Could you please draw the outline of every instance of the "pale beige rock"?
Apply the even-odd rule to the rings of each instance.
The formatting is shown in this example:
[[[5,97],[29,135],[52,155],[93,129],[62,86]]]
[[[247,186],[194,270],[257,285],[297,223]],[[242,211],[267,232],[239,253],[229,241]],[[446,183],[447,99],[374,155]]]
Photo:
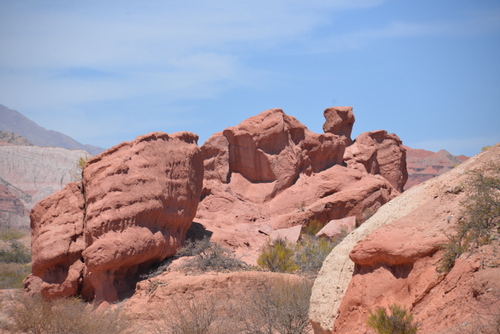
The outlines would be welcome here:
[[[456,213],[460,197],[454,190],[467,176],[465,171],[482,166],[486,161],[500,161],[500,143],[495,147],[466,161],[449,172],[411,188],[382,207],[367,221],[345,238],[331,253],[326,259],[314,285],[311,299],[310,318],[316,333],[350,333],[354,331],[361,333],[365,332],[367,307],[386,306],[392,302],[399,302],[406,306],[421,303],[424,297],[429,298],[429,291],[440,283],[435,269],[439,256],[436,246],[444,240],[442,230],[450,224],[448,218]],[[446,317],[440,313],[445,309],[445,301],[441,300],[439,308],[416,307],[412,310],[418,314],[417,320],[425,321],[425,332],[431,333],[432,324],[439,324],[441,319]],[[351,297],[345,297],[355,267],[349,256],[352,249],[356,250],[350,255],[360,263],[357,273],[365,273],[351,283],[358,286],[360,290],[354,289]],[[458,320],[459,313],[452,309],[446,309],[447,318]],[[467,282],[468,288],[450,298],[447,302],[462,300],[459,295],[471,287]],[[373,273],[373,278],[377,283],[362,280],[368,273]],[[475,269],[467,269],[464,277],[473,273]],[[441,298],[440,292],[436,292],[432,298]],[[365,242],[355,245],[369,235]],[[455,280],[461,274],[457,272]],[[383,225],[387,227],[378,231]],[[389,227],[390,222],[395,229]],[[449,322],[442,326],[450,326]],[[389,291],[400,292],[394,294]]]

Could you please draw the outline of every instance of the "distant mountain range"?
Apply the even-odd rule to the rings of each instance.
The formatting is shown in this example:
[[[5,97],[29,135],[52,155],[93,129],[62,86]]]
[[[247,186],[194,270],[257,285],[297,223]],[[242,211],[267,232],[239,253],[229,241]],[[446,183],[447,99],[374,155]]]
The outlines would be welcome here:
[[[45,129],[15,110],[12,110],[0,104],[0,131],[10,132],[18,135],[26,139],[34,145],[39,146],[44,146],[59,147],[69,149],[74,149],[85,150],[92,155],[98,154],[104,151],[106,149],[90,145],[85,145],[62,133],[55,131]]]

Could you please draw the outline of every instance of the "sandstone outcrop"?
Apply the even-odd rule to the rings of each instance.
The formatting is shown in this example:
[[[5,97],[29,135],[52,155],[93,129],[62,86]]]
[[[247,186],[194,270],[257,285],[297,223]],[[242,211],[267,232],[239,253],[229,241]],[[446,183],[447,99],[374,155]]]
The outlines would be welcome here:
[[[41,291],[46,299],[62,296],[71,296],[80,291],[85,298],[100,301],[115,301],[121,295],[131,288],[141,269],[174,254],[184,241],[186,233],[195,214],[201,193],[203,176],[203,161],[196,142],[198,137],[191,133],[183,132],[169,135],[165,133],[152,133],[118,145],[89,160],[85,167],[82,182],[68,184],[63,190],[48,197],[33,208],[31,216],[32,233],[33,275],[42,278]]]
[[[450,230],[460,215],[460,202],[465,195],[457,190],[467,177],[467,171],[483,166],[488,161],[500,161],[500,143],[484,153],[469,159],[449,172],[410,189],[385,205],[372,217],[343,240],[328,256],[315,282],[311,299],[310,317],[316,333],[367,333],[366,320],[370,310],[396,303],[408,309],[420,324],[419,332],[436,333],[457,329],[461,326],[471,327],[474,322],[487,316],[482,310],[486,310],[497,302],[500,285],[497,279],[490,279],[498,274],[499,261],[497,253],[498,241],[486,246],[473,255],[465,254],[457,260],[455,267],[447,274],[438,275],[436,268],[442,255],[440,245],[448,240],[444,232]],[[470,310],[479,310],[477,315]]]
[[[204,157],[205,171],[204,190],[195,220],[213,232],[213,239],[229,246],[250,262],[255,261],[256,255],[263,244],[267,242],[271,232],[260,232],[262,226],[268,226],[272,230],[283,229],[306,224],[313,219],[325,224],[331,220],[352,216],[362,217],[367,209],[373,212],[399,193],[384,177],[362,170],[343,166],[345,140],[342,136],[330,133],[314,134],[294,118],[285,114],[281,109],[271,109],[248,119],[236,126],[215,134],[207,140],[201,148]]]
[[[353,144],[346,148],[344,160],[348,167],[364,171],[368,173],[381,175],[389,181],[398,191],[402,192],[408,177],[406,165],[406,151],[402,144],[402,142],[396,134],[389,134],[382,129],[377,131],[365,132],[358,136]]]
[[[330,133],[341,136],[345,137],[346,147],[352,144],[351,134],[352,130],[355,120],[352,107],[332,107],[324,110],[324,116],[326,120],[323,126],[324,133]]]

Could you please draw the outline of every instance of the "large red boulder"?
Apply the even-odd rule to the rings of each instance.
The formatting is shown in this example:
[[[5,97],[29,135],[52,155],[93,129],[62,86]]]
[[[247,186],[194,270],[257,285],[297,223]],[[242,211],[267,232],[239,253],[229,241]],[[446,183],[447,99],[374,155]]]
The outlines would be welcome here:
[[[365,132],[358,136],[353,144],[346,148],[344,160],[348,167],[357,169],[372,174],[379,174],[388,180],[401,193],[408,178],[408,174],[406,164],[406,149],[403,147],[402,142],[397,135],[388,133],[384,130]]]
[[[116,301],[120,295],[133,287],[134,280],[141,271],[152,263],[160,261],[174,254],[184,241],[186,233],[195,215],[201,193],[203,176],[203,160],[196,142],[198,137],[192,133],[182,132],[170,135],[163,133],[152,133],[139,137],[133,141],[122,143],[89,160],[85,166],[82,183],[71,183],[61,191],[49,197],[34,207],[31,218],[33,247],[33,275],[42,278],[41,289],[46,299],[62,296],[71,296],[81,291],[85,298],[100,301]]]

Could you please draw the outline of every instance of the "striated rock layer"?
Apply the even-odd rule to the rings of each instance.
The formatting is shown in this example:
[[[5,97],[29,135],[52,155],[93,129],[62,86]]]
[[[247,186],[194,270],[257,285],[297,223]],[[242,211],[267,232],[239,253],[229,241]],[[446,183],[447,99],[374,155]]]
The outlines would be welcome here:
[[[54,147],[22,146],[14,145],[4,146],[0,145],[0,182],[7,190],[0,192],[0,201],[11,201],[17,197],[15,208],[6,211],[0,210],[0,227],[24,229],[29,229],[29,212],[37,202],[63,188],[67,183],[74,181],[73,174],[76,174],[76,163],[79,158],[88,156],[88,152],[81,150],[71,150]]]
[[[445,233],[453,227],[460,215],[460,203],[466,195],[458,190],[467,177],[467,171],[484,166],[487,162],[498,162],[500,158],[500,143],[487,151],[466,161],[449,172],[410,189],[385,205],[371,218],[347,237],[332,252],[325,261],[313,288],[311,300],[310,317],[316,333],[370,333],[365,324],[370,311],[396,303],[409,310],[420,324],[419,331],[426,333],[437,333],[459,330],[462,325],[473,331],[479,325],[478,320],[487,321],[488,315],[486,311],[496,307],[500,293],[499,275],[498,239],[491,245],[483,246],[474,254],[464,254],[458,259],[454,268],[447,274],[437,274],[436,268],[442,256],[440,246],[448,240]]]
[[[81,293],[85,298],[100,301],[115,301],[121,295],[131,289],[141,269],[174,254],[184,241],[186,233],[194,217],[201,193],[203,174],[203,161],[196,142],[198,137],[191,133],[183,132],[170,135],[163,133],[152,133],[139,137],[133,141],[120,144],[89,160],[85,167],[82,182],[68,184],[63,190],[48,197],[34,207],[31,214],[33,269],[33,275],[26,280],[26,290],[36,290],[35,285],[39,284],[42,295],[47,299]]]
[[[408,189],[413,186],[421,183],[427,180],[447,172],[468,159],[469,158],[463,155],[458,156],[454,156],[445,150],[441,150],[437,152],[433,152],[421,149],[414,149],[404,146],[407,152],[407,158],[408,180],[404,188]]]

